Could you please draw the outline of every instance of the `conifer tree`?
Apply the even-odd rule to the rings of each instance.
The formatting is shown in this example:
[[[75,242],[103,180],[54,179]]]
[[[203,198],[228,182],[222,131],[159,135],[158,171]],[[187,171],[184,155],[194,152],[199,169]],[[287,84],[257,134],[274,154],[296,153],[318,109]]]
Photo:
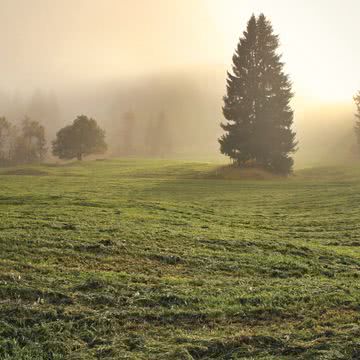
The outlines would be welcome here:
[[[354,96],[354,100],[357,110],[357,111],[355,115],[357,119],[355,125],[354,129],[358,146],[360,149],[360,91]]]
[[[271,24],[262,13],[259,17],[252,16],[247,24],[247,28],[239,42],[233,58],[232,73],[228,72],[227,85],[227,93],[224,99],[223,114],[227,122],[220,125],[226,133],[219,139],[221,153],[229,156],[237,166],[256,166],[265,168],[275,172],[286,174],[290,173],[293,165],[293,160],[290,155],[296,149],[295,134],[291,128],[293,121],[293,112],[290,106],[290,102],[293,95],[291,89],[291,83],[288,77],[283,71],[283,64],[278,53],[279,41],[278,36],[274,34]]]

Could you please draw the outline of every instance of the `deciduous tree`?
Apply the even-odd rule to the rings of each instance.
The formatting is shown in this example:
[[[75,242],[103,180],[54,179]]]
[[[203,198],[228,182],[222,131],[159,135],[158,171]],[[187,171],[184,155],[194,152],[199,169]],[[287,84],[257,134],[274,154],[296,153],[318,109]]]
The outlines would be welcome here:
[[[100,128],[95,120],[84,115],[80,115],[75,119],[72,125],[69,125],[61,129],[57,134],[55,139],[52,144],[52,153],[62,159],[70,159],[77,158],[78,160],[82,160],[84,156],[92,154],[99,154],[103,153],[108,149],[105,140],[105,134],[104,130]]]

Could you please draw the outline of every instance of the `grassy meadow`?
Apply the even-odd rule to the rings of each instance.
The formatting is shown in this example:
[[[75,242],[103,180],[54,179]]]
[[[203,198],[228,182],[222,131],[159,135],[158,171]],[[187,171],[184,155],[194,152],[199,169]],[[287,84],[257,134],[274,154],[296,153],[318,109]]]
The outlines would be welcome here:
[[[80,359],[360,359],[360,167],[339,167],[317,168],[298,171],[290,179],[268,178],[261,173],[240,179],[224,172],[212,163],[127,159],[1,169],[0,177],[0,359],[43,360]]]

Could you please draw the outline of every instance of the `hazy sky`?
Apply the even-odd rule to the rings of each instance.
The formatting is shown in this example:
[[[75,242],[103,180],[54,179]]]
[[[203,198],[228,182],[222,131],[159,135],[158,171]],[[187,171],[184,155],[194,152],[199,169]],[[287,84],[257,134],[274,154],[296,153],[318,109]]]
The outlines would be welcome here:
[[[264,12],[272,21],[276,32],[280,34],[286,69],[291,75],[298,96],[329,101],[351,101],[351,97],[360,86],[360,43],[357,39],[360,1],[356,0],[210,0],[0,0],[0,57],[1,89],[28,89],[45,87],[55,89],[59,85],[101,80],[120,79],[124,76],[140,75],[155,72],[168,71],[200,65],[229,65],[236,43],[252,13]]]

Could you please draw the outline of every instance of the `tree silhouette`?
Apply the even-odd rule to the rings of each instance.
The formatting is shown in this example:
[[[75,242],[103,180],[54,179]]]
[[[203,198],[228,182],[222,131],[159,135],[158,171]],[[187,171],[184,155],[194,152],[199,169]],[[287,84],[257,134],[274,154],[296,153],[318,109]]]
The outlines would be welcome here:
[[[274,35],[271,23],[262,14],[257,18],[253,15],[247,24],[247,28],[239,42],[233,58],[233,64],[232,73],[228,72],[227,87],[227,93],[224,99],[223,114],[227,122],[220,125],[226,133],[219,139],[221,153],[229,156],[237,166],[259,166],[275,172],[287,174],[292,170],[293,160],[290,156],[296,149],[295,134],[291,128],[293,121],[293,112],[290,106],[290,101],[292,97],[291,84],[288,77],[283,71],[283,64],[278,53],[279,42],[278,36]]]
[[[121,153],[124,155],[133,155],[136,151],[135,145],[134,142],[135,132],[135,128],[136,122],[135,115],[132,111],[128,111],[123,114],[122,123],[122,134]]]
[[[0,117],[0,164],[3,165],[10,164],[14,155],[12,153],[14,148],[16,139],[15,127],[4,117]]]
[[[360,149],[360,91],[354,96],[354,100],[357,110],[357,111],[355,115],[357,119],[355,123],[355,125],[354,129],[357,141],[357,143]]]
[[[80,115],[74,120],[73,124],[65,127],[58,131],[56,138],[52,143],[54,155],[62,159],[70,159],[77,158],[78,160],[82,160],[84,156],[92,154],[99,154],[103,153],[107,150],[107,146],[105,142],[105,132],[100,128],[95,120],[84,115]]]
[[[28,163],[39,162],[43,161],[47,151],[46,147],[45,128],[39,122],[26,117],[23,121],[21,127],[21,134],[16,137],[15,149],[14,150],[13,161],[17,163]]]

